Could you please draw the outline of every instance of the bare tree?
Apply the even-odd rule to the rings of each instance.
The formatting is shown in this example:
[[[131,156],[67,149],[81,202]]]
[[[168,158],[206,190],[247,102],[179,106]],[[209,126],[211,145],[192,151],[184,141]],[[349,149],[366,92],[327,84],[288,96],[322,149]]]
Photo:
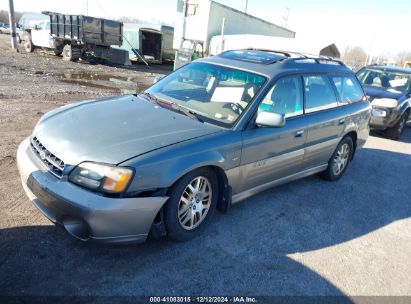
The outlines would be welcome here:
[[[0,23],[4,23],[8,24],[9,23],[9,19],[8,12],[7,10],[0,10]],[[18,22],[23,14],[24,13],[20,12],[15,11],[15,18],[16,22]]]
[[[347,64],[355,68],[358,68],[366,64],[366,63],[368,56],[364,49],[358,46],[347,46],[342,56],[342,58],[345,62]]]
[[[411,62],[411,51],[402,51],[397,55],[397,59],[398,65],[402,67],[405,66],[406,62]]]

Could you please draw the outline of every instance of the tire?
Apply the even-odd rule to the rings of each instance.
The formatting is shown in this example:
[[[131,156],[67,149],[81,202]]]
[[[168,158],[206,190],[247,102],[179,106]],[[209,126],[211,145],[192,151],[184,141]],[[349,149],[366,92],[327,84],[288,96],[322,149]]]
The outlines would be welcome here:
[[[55,55],[57,56],[61,56],[63,52],[63,48],[59,47],[55,47],[53,50]]]
[[[31,39],[30,35],[27,39],[27,40],[24,46],[26,52],[29,53],[33,52],[34,50],[34,46],[31,40]]]
[[[322,174],[324,178],[330,181],[335,181],[341,178],[344,173],[348,167],[349,164],[352,158],[353,152],[353,147],[354,147],[352,138],[349,136],[345,136],[340,142],[335,150],[328,163],[328,167]]]
[[[182,177],[170,190],[169,199],[165,205],[164,214],[164,221],[168,237],[173,240],[178,241],[187,241],[199,234],[213,216],[218,199],[218,183],[216,174],[210,169],[204,168],[200,168],[189,173]],[[190,188],[190,185],[194,190],[193,192]],[[200,190],[198,193],[197,188]]]
[[[385,136],[389,139],[394,140],[398,140],[400,137],[402,133],[406,122],[407,122],[408,112],[405,112],[401,117],[399,120],[393,127],[386,129],[385,134]]]
[[[81,51],[79,48],[73,47],[69,44],[67,44],[63,47],[62,52],[63,60],[68,61],[77,62],[81,55]]]

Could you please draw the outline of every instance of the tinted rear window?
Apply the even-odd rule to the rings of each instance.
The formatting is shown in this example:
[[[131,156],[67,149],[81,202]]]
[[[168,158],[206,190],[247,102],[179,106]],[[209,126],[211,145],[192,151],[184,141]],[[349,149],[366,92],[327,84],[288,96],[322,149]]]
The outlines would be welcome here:
[[[340,76],[336,77],[332,77],[332,80],[334,83],[340,98],[340,102],[344,104],[346,104],[359,101],[363,98],[363,92],[358,82],[355,78],[354,76]]]
[[[328,77],[324,76],[304,76],[304,85],[306,101],[306,113],[308,113],[322,110],[335,107],[337,106],[337,99]]]

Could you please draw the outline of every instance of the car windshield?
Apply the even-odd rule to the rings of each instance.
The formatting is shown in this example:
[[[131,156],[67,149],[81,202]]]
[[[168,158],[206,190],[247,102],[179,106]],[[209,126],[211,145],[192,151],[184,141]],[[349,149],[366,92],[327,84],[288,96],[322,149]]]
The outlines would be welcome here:
[[[198,116],[201,116],[202,120],[225,127],[231,127],[237,120],[266,81],[265,77],[255,74],[231,68],[215,65],[197,62],[185,66],[161,80],[148,89],[146,92],[163,102],[174,104],[181,108],[188,110]]]
[[[411,74],[400,72],[386,70],[380,69],[367,68],[362,70],[357,74],[358,78],[364,86],[365,85],[375,87],[383,88],[391,91],[402,92],[404,93],[409,91],[410,87],[411,79]]]

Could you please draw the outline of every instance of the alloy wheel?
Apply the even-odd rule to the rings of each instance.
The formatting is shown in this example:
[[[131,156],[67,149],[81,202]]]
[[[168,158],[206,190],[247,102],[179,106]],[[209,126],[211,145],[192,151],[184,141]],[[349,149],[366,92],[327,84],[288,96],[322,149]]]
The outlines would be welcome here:
[[[206,217],[211,205],[212,197],[212,189],[210,181],[206,177],[202,176],[198,176],[189,183],[184,190],[179,202],[178,207],[178,219],[180,224],[183,229],[187,230],[191,230],[199,226],[203,221]]]
[[[349,144],[345,143],[338,149],[332,164],[332,169],[334,174],[337,175],[341,174],[347,165],[349,160],[350,153],[350,149]]]

